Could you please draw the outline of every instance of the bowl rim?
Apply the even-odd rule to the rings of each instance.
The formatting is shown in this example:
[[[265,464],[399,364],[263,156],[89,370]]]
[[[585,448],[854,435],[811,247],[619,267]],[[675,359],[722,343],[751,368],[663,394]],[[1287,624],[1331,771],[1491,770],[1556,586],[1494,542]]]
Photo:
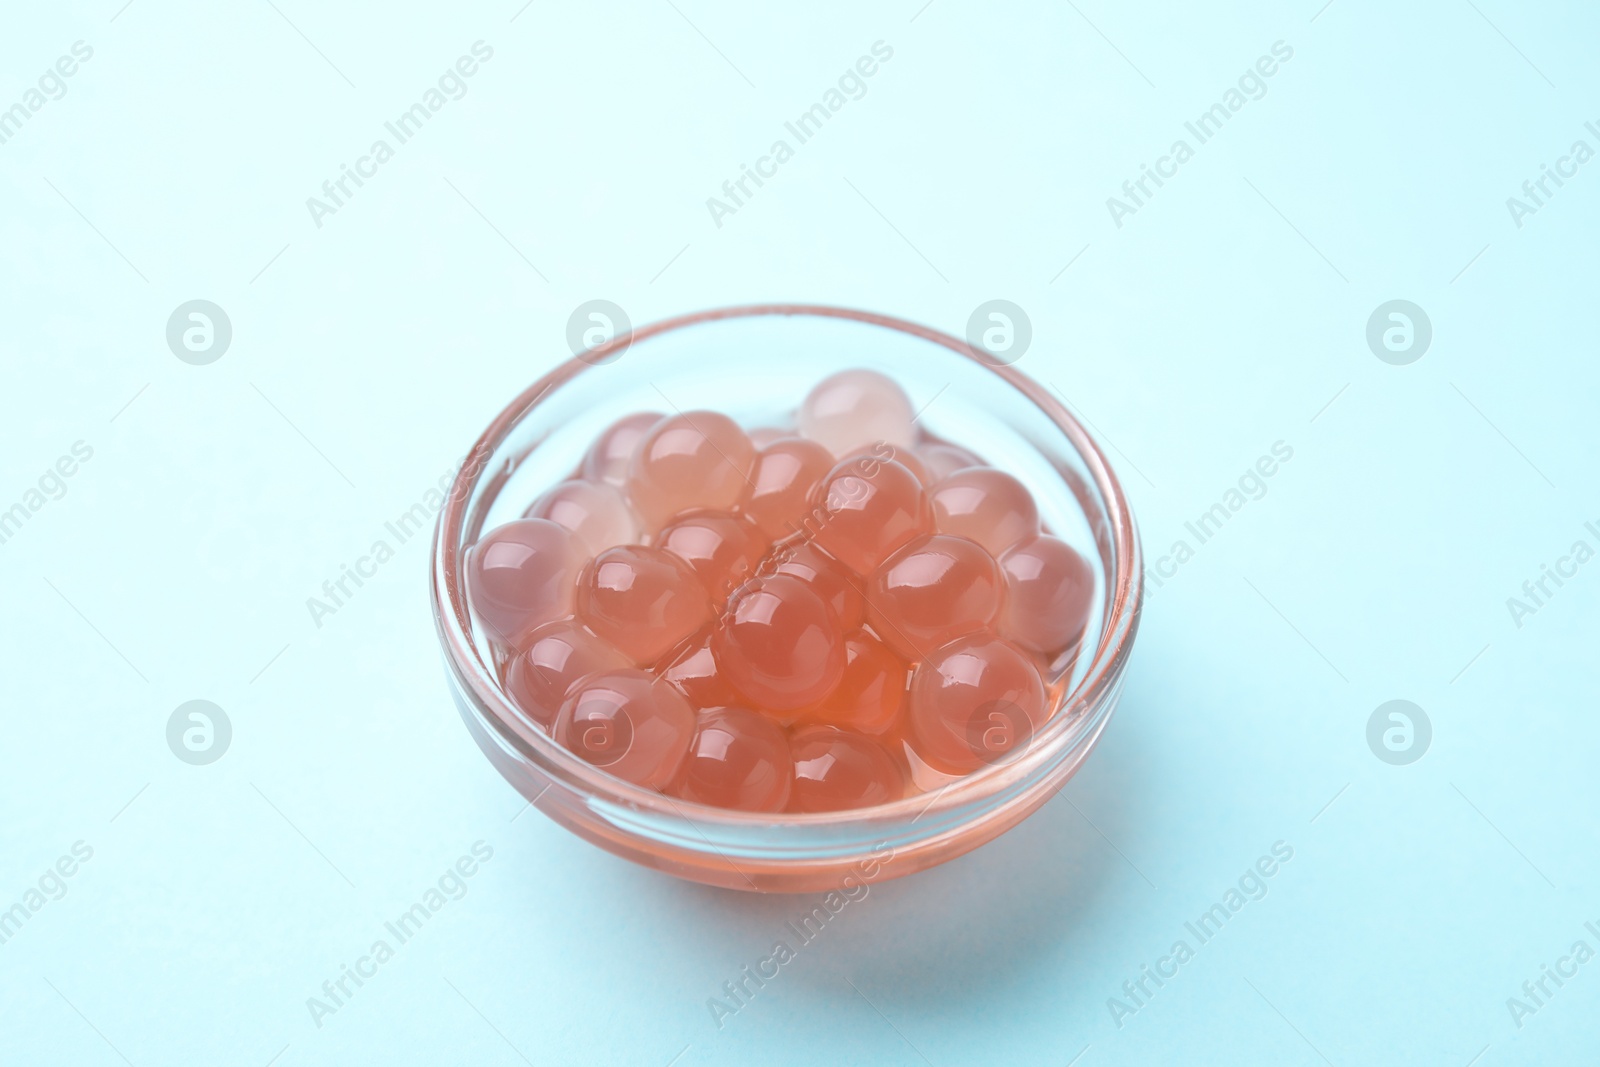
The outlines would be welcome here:
[[[1120,483],[1105,453],[1077,417],[1043,385],[950,334],[895,316],[830,305],[794,303],[762,303],[712,308],[661,319],[620,334],[589,351],[566,360],[530,385],[494,416],[453,475],[435,526],[430,556],[429,598],[446,664],[480,716],[548,779],[586,798],[693,824],[738,829],[796,827],[881,829],[907,815],[915,822],[931,812],[947,811],[1005,790],[1022,767],[1030,778],[1042,767],[1065,763],[1081,741],[1097,742],[1131,652],[1143,602],[1143,568],[1136,524]],[[467,551],[453,549],[472,515],[472,496],[482,478],[494,476],[487,463],[514,429],[548,394],[585,372],[610,363],[643,339],[705,323],[763,316],[808,316],[846,320],[908,334],[941,346],[995,374],[1041,410],[1075,448],[1101,498],[1115,565],[1108,578],[1109,596],[1093,658],[1078,685],[1062,694],[1053,717],[1014,758],[980,769],[940,787],[885,804],[825,813],[760,813],[721,808],[683,800],[622,780],[572,754],[526,720],[503,693],[491,664],[485,663],[473,641],[461,567]],[[503,481],[515,467],[509,458],[496,475]]]

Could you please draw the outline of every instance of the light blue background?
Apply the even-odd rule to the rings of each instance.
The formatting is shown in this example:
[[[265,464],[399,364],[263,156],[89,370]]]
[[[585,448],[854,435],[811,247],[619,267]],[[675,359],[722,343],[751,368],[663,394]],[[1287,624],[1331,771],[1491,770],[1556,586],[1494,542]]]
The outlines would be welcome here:
[[[1519,230],[1504,202],[1599,119],[1592,6],[1460,0],[1205,4],[726,4],[706,0],[358,5],[101,1],[8,7],[0,37],[0,107],[14,102],[80,38],[95,55],[1,150],[1,508],[81,439],[95,455],[0,551],[5,693],[0,761],[0,908],[81,839],[95,855],[0,951],[0,1061],[8,1064],[667,1063],[1496,1064],[1588,1062],[1600,1051],[1600,962],[1591,962],[1519,1029],[1505,1004],[1599,920],[1594,704],[1600,563],[1592,563],[1519,628],[1505,602],[1599,520],[1594,319],[1600,163],[1591,163]],[[929,873],[874,887],[719,1031],[705,1005],[812,903],[680,884],[608,856],[529,812],[478,753],[449,703],[426,605],[424,542],[413,541],[319,630],[304,604],[449,468],[504,400],[562,357],[568,313],[595,296],[617,301],[640,323],[701,307],[777,299],[864,306],[959,332],[980,301],[1003,296],[1028,310],[1036,339],[1018,367],[1061,386],[1112,448],[1153,560],[1280,439],[1295,458],[1149,602],[1121,710],[1083,772],[1037,815],[996,843]],[[479,839],[495,850],[468,888],[319,1029],[306,1002]],[[495,58],[338,213],[316,228],[304,204],[480,38]],[[1267,87],[1119,230],[1104,204],[1279,39],[1295,50]],[[881,38],[895,56],[744,208],[716,228],[704,203]],[[1295,857],[1146,1007],[1117,1026],[1106,1004],[1279,840]],[[212,766],[183,765],[165,746],[167,716],[191,698],[214,700],[232,717],[233,747]],[[1380,363],[1363,339],[1371,310],[1394,297],[1416,301],[1433,320],[1433,347],[1409,367]],[[168,314],[195,297],[226,308],[235,340],[218,363],[190,367],[165,347]],[[1425,708],[1435,737],[1420,763],[1390,767],[1367,749],[1367,716],[1394,697]]]

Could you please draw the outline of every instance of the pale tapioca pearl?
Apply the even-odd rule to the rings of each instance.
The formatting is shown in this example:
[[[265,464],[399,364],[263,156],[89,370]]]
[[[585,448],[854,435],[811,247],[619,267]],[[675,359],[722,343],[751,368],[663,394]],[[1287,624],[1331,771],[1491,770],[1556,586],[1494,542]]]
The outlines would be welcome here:
[[[660,548],[634,545],[609,548],[590,561],[577,584],[576,607],[578,618],[594,632],[642,666],[652,665],[710,623],[715,613],[709,595],[690,567],[676,556]]]
[[[697,717],[696,732],[669,792],[689,801],[743,811],[782,812],[789,798],[793,775],[793,765],[787,737],[781,727],[762,714],[740,707],[724,707],[707,712]]]
[[[739,511],[762,529],[769,539],[781,538],[802,529],[804,517],[811,507],[816,486],[835,464],[833,455],[818,442],[796,437],[786,437],[761,448],[752,470],[751,483],[739,505]]]
[[[629,462],[639,442],[664,416],[654,412],[640,412],[623,418],[604,431],[587,452],[581,467],[582,476],[588,481],[601,481],[620,487],[626,483]]]
[[[872,576],[867,591],[868,620],[881,637],[902,656],[914,662],[960,636],[990,627],[1000,612],[1005,586],[999,565],[979,544],[962,538],[941,534],[919,538],[892,555]]]
[[[735,690],[754,706],[782,713],[801,709],[820,701],[840,682],[845,665],[844,637],[830,608],[807,584],[792,576],[778,575],[750,580],[731,598],[712,637],[711,647],[716,665]]]
[[[999,563],[1006,577],[1007,597],[999,628],[1001,635],[1048,658],[1057,655],[1079,639],[1087,625],[1095,584],[1095,573],[1085,558],[1062,540],[1046,535],[1019,543],[1002,556]]]
[[[781,574],[795,577],[810,586],[829,607],[841,630],[848,632],[860,626],[865,616],[863,580],[850,574],[843,566],[810,540],[776,549],[758,568],[760,574]]]
[[[878,805],[901,799],[905,792],[906,776],[901,764],[876,740],[856,731],[823,725],[796,728],[790,735],[790,752],[794,762],[794,778],[788,810],[799,813],[829,812]]]
[[[468,550],[466,558],[466,584],[470,603],[491,638],[514,649],[522,649],[530,635],[542,625],[572,615],[576,580],[586,557],[581,543],[569,529],[546,519],[520,519],[492,529]]]
[[[627,494],[647,533],[654,533],[683,512],[700,509],[730,511],[749,488],[749,476],[757,454],[747,435],[732,419],[715,411],[692,411],[663,419],[642,438],[629,464]]]
[[[608,483],[582,480],[562,482],[537,499],[527,512],[527,517],[548,519],[573,531],[593,556],[608,547],[639,542],[642,531],[638,520],[620,489]]]
[[[841,457],[880,440],[900,448],[910,448],[915,441],[914,410],[909,399],[899,385],[883,374],[866,369],[851,369],[829,376],[812,389],[798,412],[798,426],[801,434],[824,445],[836,456]]]
[[[511,661],[506,674],[506,690],[519,709],[540,726],[548,730],[572,686],[583,677],[600,671],[619,669],[631,666],[626,656],[570,618],[545,625],[529,635],[526,650]]]
[[[1050,714],[1043,680],[1033,658],[1011,643],[986,632],[959,639],[938,650],[914,669],[910,691],[908,741],[920,759],[938,771],[961,775],[1006,760],[1023,750]]]
[[[940,443],[921,445],[918,450],[929,476],[930,484],[944,480],[957,471],[970,467],[978,467],[984,465],[981,459],[966,449],[952,445]]]
[[[796,430],[777,427],[759,427],[749,431],[749,437],[757,449],[763,449],[775,442],[796,435]]]
[[[1037,535],[1039,531],[1039,514],[1031,493],[1015,477],[994,468],[980,467],[957,471],[938,483],[930,495],[935,527],[941,532],[975,541],[997,557],[1019,542]]]
[[[675,777],[693,736],[696,716],[684,698],[674,688],[643,670],[621,669],[588,676],[575,686],[557,714],[552,730],[553,739],[580,758],[634,784],[661,790]]]
[[[932,517],[927,497],[913,472],[897,462],[858,458],[841,461],[824,480],[817,493],[822,512],[813,522],[812,539],[823,549],[857,575],[868,575],[895,551],[922,534],[932,532]]]
[[[749,577],[768,549],[770,541],[754,524],[742,517],[727,513],[706,511],[683,515],[661,531],[654,541],[655,545],[675,555],[689,565],[711,596],[714,605],[719,608],[731,593]]]

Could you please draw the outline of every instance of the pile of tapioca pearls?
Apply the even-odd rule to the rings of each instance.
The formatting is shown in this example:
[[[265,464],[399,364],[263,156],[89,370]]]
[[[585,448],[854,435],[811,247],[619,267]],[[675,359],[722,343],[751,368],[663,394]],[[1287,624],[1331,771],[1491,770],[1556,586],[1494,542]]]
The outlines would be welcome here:
[[[468,551],[467,584],[472,609],[505,656],[504,690],[523,713],[569,751],[623,779],[688,801],[756,812],[823,812],[883,804],[915,791],[915,763],[946,775],[965,775],[1019,749],[1052,713],[1044,670],[1082,637],[1094,588],[1093,570],[1071,546],[1042,532],[1036,503],[1021,482],[963,449],[922,436],[906,393],[880,373],[857,369],[836,374],[816,385],[799,409],[795,427],[746,430],[714,411],[629,415],[598,437],[573,476],[536,500],[523,517],[490,531]]]

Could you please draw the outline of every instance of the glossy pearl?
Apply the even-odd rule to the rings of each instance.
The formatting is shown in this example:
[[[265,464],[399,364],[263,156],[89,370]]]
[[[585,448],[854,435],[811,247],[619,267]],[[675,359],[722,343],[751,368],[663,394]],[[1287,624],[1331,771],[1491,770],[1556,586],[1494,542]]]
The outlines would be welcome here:
[[[865,616],[863,581],[846,571],[840,563],[810,541],[781,548],[769,561],[770,567],[764,566],[761,572],[786,575],[799,579],[820,596],[829,607],[840,629],[848,632],[862,626]]]
[[[858,459],[842,461],[825,479],[820,489],[825,514],[812,538],[818,545],[856,574],[867,576],[892,554],[921,534],[932,532],[932,513],[922,487],[911,470],[896,462]]]
[[[750,581],[731,598],[711,642],[716,663],[734,689],[756,705],[776,712],[795,711],[817,702],[838,684],[845,667],[844,641],[831,612],[819,596],[796,578],[780,575]]]
[[[699,717],[696,730],[671,791],[685,800],[732,809],[757,812],[781,812],[788,802],[794,769],[788,740],[781,728],[763,715],[740,707],[716,709]]]
[[[728,416],[708,411],[694,411],[663,419],[642,438],[630,462],[627,483],[628,497],[647,531],[657,531],[682,512],[698,509],[730,511],[747,490],[756,450],[743,430]]]
[[[1041,675],[1028,655],[1010,643],[988,634],[976,634],[956,641],[940,649],[915,669],[910,689],[909,740],[916,754],[933,768],[948,774],[965,774],[1003,760],[1023,750],[1049,714]]]
[[[626,417],[613,424],[597,439],[586,454],[581,466],[582,478],[594,482],[603,482],[620,487],[625,484],[630,460],[639,442],[664,416],[653,412],[641,412]]]
[[[889,558],[872,576],[867,595],[868,619],[875,631],[904,658],[918,661],[955,638],[987,628],[999,616],[1005,585],[999,565],[982,547],[966,539],[941,534],[919,538]]]
[[[533,631],[544,624],[572,614],[574,587],[584,554],[579,540],[566,528],[544,519],[522,519],[503,524],[482,537],[466,554],[466,579],[469,601],[491,638],[519,650]]]
[[[715,605],[724,602],[729,594],[749,577],[765,552],[768,543],[759,530],[745,520],[726,513],[700,512],[680,518],[662,530],[654,541],[655,545],[671,553],[688,565],[709,592]]]
[[[905,790],[905,774],[898,763],[879,742],[858,732],[827,726],[811,726],[798,729],[791,734],[790,749],[794,762],[794,778],[789,805],[789,811],[811,813],[845,810],[888,803],[901,798]]]
[[[763,447],[757,456],[751,476],[751,484],[739,506],[740,512],[749,518],[771,539],[777,539],[804,529],[805,518],[812,507],[816,487],[836,463],[832,454],[818,442],[790,436]]]
[[[831,375],[813,388],[800,407],[797,420],[801,434],[822,444],[836,456],[843,456],[881,439],[895,446],[909,448],[915,441],[914,411],[908,397],[893,380],[875,371],[852,369]]]
[[[643,670],[623,669],[590,676],[578,683],[560,709],[551,734],[558,743],[589,763],[634,784],[660,790],[673,779],[687,751],[695,728],[694,712],[678,692]]]
[[[710,622],[714,610],[707,592],[688,565],[664,549],[633,545],[609,548],[589,563],[580,579],[576,601],[578,616],[591,630],[643,667],[652,664]]]
[[[980,544],[994,556],[998,556],[1014,545],[1039,533],[1039,514],[1031,494],[1015,477],[993,468],[983,467],[957,471],[940,482],[931,494],[934,522],[939,532],[967,538]]]
[[[629,661],[622,653],[570,619],[544,625],[530,635],[526,650],[513,658],[507,668],[505,686],[514,703],[537,725],[548,730],[574,684],[589,674],[629,667]]]
[[[999,629],[1001,634],[1024,648],[1052,658],[1079,640],[1088,622],[1095,585],[1095,573],[1083,556],[1063,541],[1046,535],[1022,542],[1008,551],[999,561],[1007,583],[1006,604]]]
[[[907,662],[871,633],[861,630],[849,635],[845,641],[846,665],[840,683],[825,699],[802,715],[805,722],[848,728],[870,735],[882,735],[896,724],[906,704],[910,668]]]
[[[707,631],[681,646],[665,669],[660,672],[663,679],[677,689],[696,710],[740,705],[745,700],[732,689],[724,675],[718,669],[710,645],[711,632]]]
[[[637,542],[641,533],[640,525],[621,491],[615,486],[602,482],[571,480],[557,485],[537,499],[527,512],[527,517],[547,519],[572,531],[592,555],[616,545]]]
[[[979,467],[984,465],[981,459],[971,452],[958,446],[941,443],[921,445],[918,451],[925,465],[931,484],[944,480],[957,471],[970,467]]]

